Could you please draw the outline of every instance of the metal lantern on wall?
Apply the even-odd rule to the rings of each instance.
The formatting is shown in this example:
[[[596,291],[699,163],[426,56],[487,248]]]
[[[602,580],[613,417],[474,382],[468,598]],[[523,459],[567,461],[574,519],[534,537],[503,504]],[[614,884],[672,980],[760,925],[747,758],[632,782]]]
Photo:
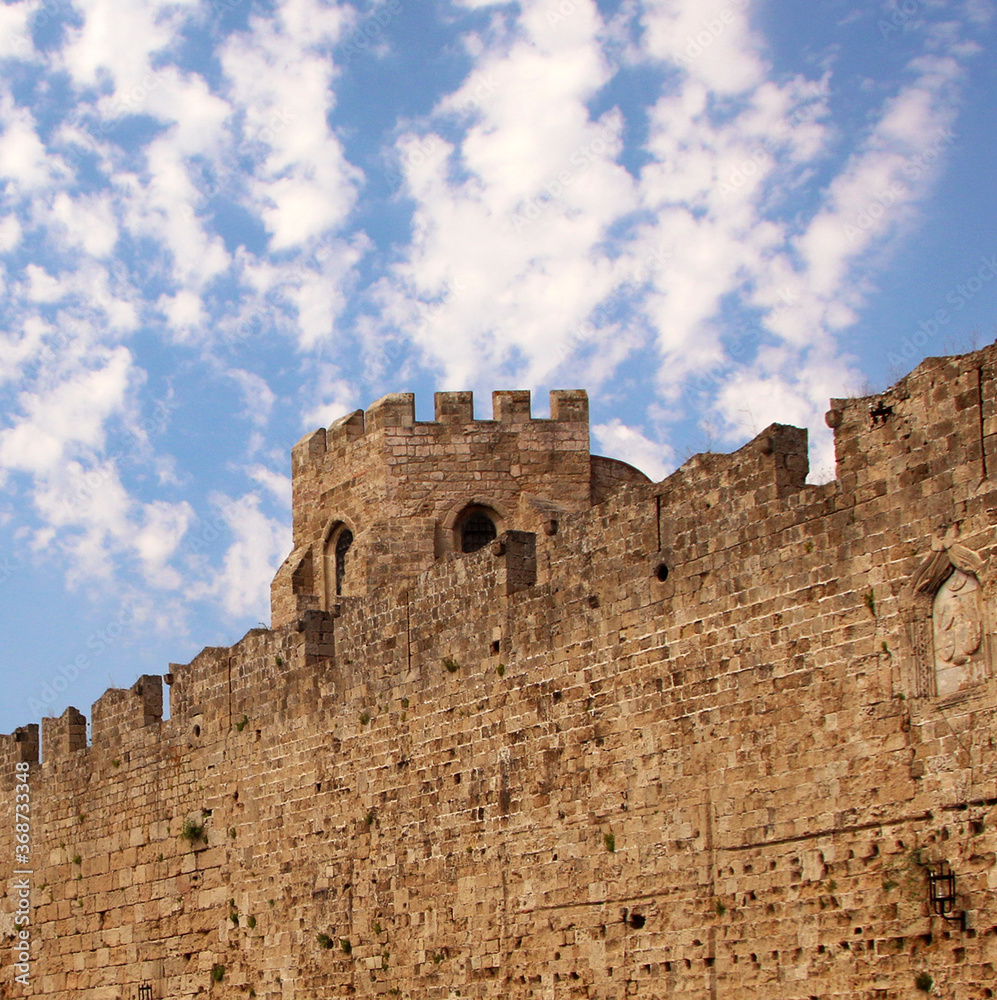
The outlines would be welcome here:
[[[955,875],[947,861],[941,861],[936,866],[930,867],[928,871],[930,903],[934,912],[948,921],[959,923],[965,930],[965,911],[955,911],[956,895],[956,886]]]

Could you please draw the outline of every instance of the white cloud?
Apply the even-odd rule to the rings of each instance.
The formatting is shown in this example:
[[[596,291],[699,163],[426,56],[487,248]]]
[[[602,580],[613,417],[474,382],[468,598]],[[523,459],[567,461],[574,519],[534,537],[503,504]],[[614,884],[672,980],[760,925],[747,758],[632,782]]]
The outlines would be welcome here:
[[[30,27],[31,19],[40,6],[40,0],[20,0],[20,2],[7,3],[0,7],[0,59],[13,59],[28,60],[33,57],[33,48],[30,35]]]
[[[20,223],[15,215],[9,214],[0,219],[0,253],[6,253],[16,248],[22,237],[22,231]]]
[[[61,560],[69,584],[114,576],[119,555],[136,560],[146,585],[162,588],[178,588],[182,580],[168,564],[193,515],[188,503],[140,502],[130,495],[121,473],[122,456],[107,454],[107,431],[112,424],[130,425],[130,394],[142,377],[126,347],[107,348],[78,342],[65,345],[64,353],[49,353],[43,338],[50,332],[35,321],[29,324],[29,333],[19,345],[21,357],[42,357],[44,363],[39,387],[19,394],[19,412],[0,434],[0,475],[18,471],[31,477],[28,489],[38,521],[33,533],[33,548]]]
[[[232,540],[225,554],[221,571],[212,582],[194,588],[194,596],[210,597],[216,600],[230,617],[251,616],[261,620],[269,617],[269,590],[271,581],[280,563],[291,547],[291,533],[289,524],[267,517],[260,509],[260,496],[249,492],[236,501],[218,494],[213,502],[231,532]]]
[[[637,206],[632,178],[617,162],[622,122],[616,111],[592,121],[586,104],[611,75],[599,43],[600,19],[594,3],[580,0],[565,25],[547,23],[547,3],[526,2],[516,32],[484,49],[463,86],[440,102],[435,113],[439,122],[465,122],[467,131],[456,149],[433,131],[401,135],[397,153],[408,192],[415,201],[414,239],[406,258],[375,292],[386,324],[411,336],[429,362],[442,368],[445,386],[472,387],[483,372],[500,370],[521,384],[537,386],[570,358],[579,330],[593,309],[611,293],[618,281],[617,266],[598,251],[610,225]]]
[[[720,96],[737,95],[763,83],[767,69],[759,55],[760,43],[752,36],[747,16],[751,5],[749,0],[643,0],[642,21],[645,32],[644,46],[647,53],[657,59],[683,68],[693,80]]]
[[[64,192],[58,192],[51,208],[51,218],[63,243],[75,247],[96,258],[105,258],[111,254],[117,241],[118,231],[110,195],[106,193],[90,197],[82,196],[74,199]]]
[[[157,307],[165,316],[174,337],[181,342],[190,339],[194,332],[204,327],[207,321],[207,313],[204,308],[201,296],[189,289],[182,289],[172,295],[162,295],[157,302]]]
[[[347,294],[354,282],[354,270],[370,243],[361,233],[349,243],[336,239],[327,239],[306,257],[280,262],[240,256],[241,279],[252,292],[244,299],[239,314],[224,325],[226,335],[237,337],[271,326],[286,331],[295,338],[301,351],[312,351],[332,339],[338,319],[347,303]]]
[[[359,394],[356,384],[344,379],[337,377],[339,369],[335,366],[325,365],[318,376],[316,392],[319,402],[303,413],[301,423],[303,429],[310,430],[318,426],[327,426],[337,419],[359,408]]]
[[[22,366],[36,359],[46,350],[45,337],[50,331],[49,325],[39,317],[28,317],[13,330],[0,332],[0,385],[13,380],[20,376]]]
[[[90,340],[99,341],[107,336],[134,330],[138,322],[138,311],[133,299],[138,296],[131,287],[115,280],[107,267],[82,255],[78,269],[52,274],[37,264],[28,264],[24,269],[24,279],[17,288],[25,304],[62,304],[67,311],[60,315],[60,324],[66,335],[74,335],[85,344]]]
[[[173,557],[193,518],[193,510],[188,503],[169,504],[161,501],[144,504],[142,511],[142,522],[134,537],[134,547],[143,565],[145,577],[151,585],[166,589],[178,589],[184,581],[176,569],[168,565],[169,560]]]
[[[0,93],[0,179],[7,179],[11,184],[13,193],[30,196],[52,185],[67,174],[65,164],[57,157],[50,155],[39,137],[34,117],[27,108],[15,105],[9,94]]]
[[[716,400],[716,410],[736,436],[742,439],[752,437],[773,422],[811,428],[810,464],[811,468],[810,482],[822,482],[833,477],[835,465],[833,438],[824,428],[823,418],[830,398],[842,394],[845,387],[853,382],[856,374],[847,361],[828,352],[818,350],[802,358],[795,351],[787,349],[768,349],[762,351],[756,364],[734,371],[721,385]]]
[[[23,415],[14,425],[0,432],[0,467],[10,470],[26,471],[37,475],[52,473],[72,452],[81,447],[95,451],[104,448],[106,422],[123,409],[130,380],[133,376],[131,353],[122,346],[111,350],[93,349],[91,364],[96,363],[94,367],[73,372],[71,376],[46,390],[21,393],[20,400]]]
[[[108,77],[112,82],[118,95],[126,95],[150,87],[151,57],[175,42],[178,26],[199,4],[199,0],[147,0],[141,4],[128,0],[76,0],[74,5],[82,15],[82,24],[68,32],[68,42],[60,49],[64,67],[77,85],[91,86]]]
[[[266,380],[255,374],[240,368],[231,368],[225,374],[238,385],[242,394],[244,407],[242,415],[248,419],[254,424],[261,427],[266,426],[276,397]]]
[[[810,207],[787,217],[782,210],[788,195],[809,185],[815,169],[827,170],[839,138],[830,124],[832,76],[776,78],[742,0],[648,0],[639,11],[642,51],[627,53],[675,74],[650,112],[645,152],[650,156],[636,181],[619,165],[621,122],[612,110],[594,122],[588,112],[592,97],[611,76],[603,45],[607,31],[594,4],[576,1],[569,15],[551,17],[552,5],[526,1],[515,14],[467,40],[475,66],[457,90],[440,100],[428,125],[400,135],[396,153],[407,194],[414,200],[413,240],[404,259],[375,290],[383,330],[408,335],[449,387],[472,387],[481,373],[500,371],[534,388],[556,370],[608,380],[622,360],[646,343],[645,323],[660,355],[655,378],[664,399],[675,401],[690,376],[719,371],[705,391],[723,424],[717,431],[731,444],[774,420],[795,419],[812,429],[814,464],[826,461],[831,438],[821,420],[829,396],[855,375],[836,343],[839,332],[854,322],[870,289],[869,255],[904,227],[932,187],[957,105],[954,88],[962,73],[954,40],[910,61],[910,83],[900,86],[825,189],[809,194]],[[761,311],[749,335],[729,323],[726,306],[736,299]],[[616,301],[631,315],[625,331],[612,318]],[[623,226],[640,209],[640,225]]]
[[[249,206],[260,216],[271,236],[270,249],[277,251],[302,246],[342,224],[355,202],[359,173],[347,163],[340,143],[330,129],[326,118],[333,105],[333,66],[328,54],[347,22],[347,8],[317,0],[282,0],[272,17],[252,17],[249,32],[231,37],[220,55],[232,100],[239,106],[243,120],[242,133],[247,152],[255,153],[258,164],[249,183]]]
[[[290,511],[292,503],[292,482],[290,477],[276,473],[264,466],[257,465],[250,467],[247,471],[249,476],[268,491],[281,509]]]
[[[670,446],[657,443],[648,438],[640,431],[623,423],[619,418],[614,418],[605,423],[594,425],[591,431],[600,445],[600,453],[608,457],[620,459],[634,466],[656,482],[661,480],[674,469],[674,453]]]
[[[665,361],[658,375],[664,393],[674,393],[691,374],[728,368],[733,341],[743,340],[723,317],[724,303],[737,296],[763,310],[749,341],[761,344],[756,356],[737,356],[735,370],[718,376],[705,396],[714,396],[722,439],[733,444],[773,421],[794,421],[810,428],[814,467],[833,467],[831,437],[821,419],[829,398],[856,376],[837,344],[837,333],[853,323],[871,288],[869,256],[906,225],[936,178],[957,106],[954,86],[963,71],[952,55],[919,56],[910,62],[912,82],[900,87],[824,191],[810,214],[784,220],[779,211],[778,193],[799,183],[830,154],[827,100],[831,79],[774,81],[739,4],[660,2],[648,4],[644,18],[647,49],[654,58],[677,59],[681,69],[679,90],[659,101],[652,114],[648,146],[655,160],[642,171],[641,195],[657,217],[641,231],[641,242],[661,247],[669,261],[647,298],[645,307]]]
[[[203,195],[194,184],[187,163],[172,139],[172,133],[151,142],[146,149],[148,181],[141,181],[134,176],[120,175],[117,180],[124,209],[124,223],[134,236],[152,240],[163,245],[170,255],[172,279],[183,289],[197,293],[229,266],[229,257],[221,237],[208,231],[206,223],[198,214]]]

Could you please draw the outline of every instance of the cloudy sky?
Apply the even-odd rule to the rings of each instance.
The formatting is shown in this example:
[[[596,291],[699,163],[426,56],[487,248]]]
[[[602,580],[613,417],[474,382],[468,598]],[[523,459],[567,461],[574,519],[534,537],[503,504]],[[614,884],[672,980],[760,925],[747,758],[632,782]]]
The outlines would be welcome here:
[[[774,419],[810,427],[815,479],[834,475],[829,435],[822,421],[829,396],[880,390],[927,355],[966,350],[994,339],[997,316],[997,67],[992,0],[518,0],[5,0],[0,7],[0,600],[3,693],[0,733],[74,704],[86,713],[102,691],[190,659],[203,645],[228,644],[268,617],[268,581],[289,547],[289,447],[302,433],[391,391],[416,391],[419,418],[431,419],[434,389],[475,389],[478,415],[489,417],[492,388],[532,388],[542,415],[548,388],[587,387],[592,399],[594,450],[628,460],[660,479],[696,451],[734,448]]]

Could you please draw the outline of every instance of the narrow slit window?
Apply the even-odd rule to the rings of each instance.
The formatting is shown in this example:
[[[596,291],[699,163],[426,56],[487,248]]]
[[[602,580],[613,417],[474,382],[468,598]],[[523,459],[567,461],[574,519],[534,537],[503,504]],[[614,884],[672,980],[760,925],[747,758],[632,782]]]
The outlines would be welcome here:
[[[335,550],[335,591],[337,596],[341,596],[346,573],[346,562],[347,554],[353,542],[353,533],[347,528],[343,528],[336,541]]]

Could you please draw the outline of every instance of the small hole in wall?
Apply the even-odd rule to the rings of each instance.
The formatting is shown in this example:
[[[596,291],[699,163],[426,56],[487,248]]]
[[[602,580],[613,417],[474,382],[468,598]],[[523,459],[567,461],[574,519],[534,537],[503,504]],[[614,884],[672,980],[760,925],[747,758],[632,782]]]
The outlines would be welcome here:
[[[317,782],[315,788],[316,792],[321,792],[322,790],[322,782]]]
[[[233,801],[238,802],[239,800],[239,794],[238,790],[237,790],[233,792]]]
[[[644,927],[646,923],[646,918],[644,915],[636,913],[631,913],[629,919],[630,926],[635,929],[640,929]]]
[[[201,729],[199,725],[195,725],[193,728],[193,733],[195,737],[199,737],[201,733]]]
[[[491,653],[496,654],[500,652],[500,640],[496,640],[491,642]]]
[[[663,582],[667,581],[669,574],[669,567],[663,562],[657,565],[654,572],[654,576],[659,582]]]

